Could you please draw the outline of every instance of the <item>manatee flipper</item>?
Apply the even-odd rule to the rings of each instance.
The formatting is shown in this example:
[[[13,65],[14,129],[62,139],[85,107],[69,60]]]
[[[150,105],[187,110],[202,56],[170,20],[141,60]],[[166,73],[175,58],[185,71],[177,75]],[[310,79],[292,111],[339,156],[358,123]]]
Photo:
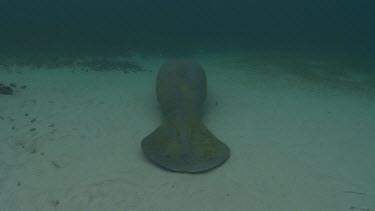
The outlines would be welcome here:
[[[199,123],[193,126],[188,134],[181,135],[176,128],[170,125],[164,123],[142,141],[142,150],[148,159],[155,164],[166,169],[173,171],[191,173],[196,173],[208,171],[224,163],[230,157],[230,151],[228,147],[217,138],[205,127],[203,123]]]

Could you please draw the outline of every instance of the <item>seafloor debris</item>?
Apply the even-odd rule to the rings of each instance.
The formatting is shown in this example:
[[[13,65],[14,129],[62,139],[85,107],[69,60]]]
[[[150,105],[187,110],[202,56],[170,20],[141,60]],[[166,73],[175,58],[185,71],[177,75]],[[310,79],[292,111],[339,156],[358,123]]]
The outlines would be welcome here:
[[[49,55],[29,55],[31,56],[13,57],[15,58],[8,57],[0,58],[0,67],[8,70],[18,66],[19,67],[44,68],[50,69],[65,68],[73,68],[74,70],[97,71],[117,71],[126,73],[133,72],[145,71],[145,69],[139,64],[130,57],[101,57],[97,56],[93,57],[85,56],[71,56],[65,57]]]
[[[12,95],[14,92],[12,87],[11,86],[7,86],[1,83],[0,84],[0,94],[7,95]]]
[[[14,83],[9,83],[9,85],[5,85],[5,84],[0,82],[0,94],[5,95],[12,95],[18,92],[20,88],[21,89],[25,89],[26,87],[26,85],[18,86]]]

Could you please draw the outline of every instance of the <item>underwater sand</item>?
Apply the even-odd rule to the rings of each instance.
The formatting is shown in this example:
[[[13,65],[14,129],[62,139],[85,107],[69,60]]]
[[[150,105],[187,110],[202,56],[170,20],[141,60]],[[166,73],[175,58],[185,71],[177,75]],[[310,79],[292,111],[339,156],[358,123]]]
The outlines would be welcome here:
[[[138,61],[148,71],[132,73],[113,72],[81,71],[70,68],[57,69],[14,67],[10,71],[0,67],[0,82],[13,82],[27,87],[10,96],[0,94],[0,210],[26,210],[30,211],[57,210],[140,210],[229,210],[286,211],[297,210],[312,211],[375,210],[375,84],[374,74],[359,66],[344,65],[325,60],[293,55],[283,57],[276,53],[259,58],[256,54],[212,54],[200,55],[196,58],[205,68],[208,79],[208,96],[203,120],[209,129],[221,140],[231,148],[231,158],[220,167],[207,173],[194,175],[168,172],[157,167],[146,160],[141,151],[140,141],[159,125],[161,118],[154,91],[157,69],[165,58],[143,58]]]

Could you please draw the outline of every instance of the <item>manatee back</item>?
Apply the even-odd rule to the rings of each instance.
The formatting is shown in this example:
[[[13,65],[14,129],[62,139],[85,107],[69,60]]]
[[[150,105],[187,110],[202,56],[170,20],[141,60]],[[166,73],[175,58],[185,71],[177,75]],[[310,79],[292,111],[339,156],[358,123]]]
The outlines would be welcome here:
[[[172,110],[179,109],[187,109],[199,110],[202,106],[206,97],[207,83],[206,75],[202,66],[194,61],[188,60],[172,60],[163,64],[160,69],[158,75],[156,85],[156,90],[157,98],[164,112],[168,112]]]
[[[161,125],[147,137],[143,139],[141,146],[144,153],[149,160],[155,164],[166,169],[177,172],[198,173],[207,171],[219,166],[225,162],[230,156],[230,149],[207,129],[200,119],[201,110],[206,96],[207,82],[206,76],[204,70],[199,64],[189,60],[175,60],[164,63],[161,67],[158,74],[156,85],[157,98],[162,108],[164,115],[164,119]]]

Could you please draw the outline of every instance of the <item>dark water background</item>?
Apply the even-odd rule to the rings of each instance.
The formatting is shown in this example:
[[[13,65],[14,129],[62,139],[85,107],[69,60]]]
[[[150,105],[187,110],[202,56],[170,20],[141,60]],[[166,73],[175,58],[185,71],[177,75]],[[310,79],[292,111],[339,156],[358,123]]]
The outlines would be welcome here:
[[[168,0],[153,1],[149,0],[109,0],[105,1],[91,0],[53,0],[1,0],[0,13],[0,54],[14,54],[35,52],[80,53],[98,54],[106,52],[115,54],[129,50],[176,54],[201,50],[214,51],[233,49],[242,50],[291,50],[340,53],[352,55],[373,57],[375,50],[375,1],[371,0],[289,0],[285,1],[275,0]]]

